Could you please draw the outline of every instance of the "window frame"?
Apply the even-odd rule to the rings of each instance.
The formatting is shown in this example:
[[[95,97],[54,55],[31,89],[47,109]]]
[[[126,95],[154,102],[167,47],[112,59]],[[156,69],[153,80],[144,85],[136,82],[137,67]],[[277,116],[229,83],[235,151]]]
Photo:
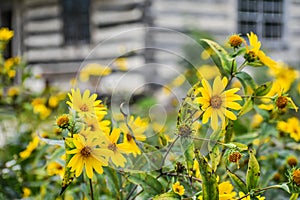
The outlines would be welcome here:
[[[271,2],[267,2],[263,0],[260,0],[252,1],[258,3],[256,9],[254,8],[250,11],[242,11],[240,7],[240,3],[245,3],[245,0],[238,0],[237,3],[237,27],[238,33],[242,33],[241,23],[244,21],[247,23],[251,22],[251,20],[249,20],[249,16],[252,18],[253,24],[256,27],[254,32],[258,35],[259,39],[264,43],[264,46],[266,46],[271,49],[276,49],[283,48],[283,49],[287,48],[285,41],[286,41],[286,28],[287,24],[286,19],[287,12],[286,11],[286,7],[287,2],[286,0],[282,0],[282,8],[279,8],[281,12],[275,13],[275,17],[277,14],[280,18],[278,20],[280,24],[281,30],[281,34],[278,38],[266,37],[263,32],[263,30],[268,22],[267,16],[274,17],[274,13],[265,12],[263,3],[273,3]],[[274,22],[272,22],[272,24],[277,24]],[[247,31],[250,32],[250,30]]]

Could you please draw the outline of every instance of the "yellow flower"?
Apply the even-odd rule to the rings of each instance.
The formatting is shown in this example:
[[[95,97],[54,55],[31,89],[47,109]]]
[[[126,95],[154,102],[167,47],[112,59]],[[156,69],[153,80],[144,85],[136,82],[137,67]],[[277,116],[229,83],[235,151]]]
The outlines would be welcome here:
[[[11,57],[13,58],[8,58],[6,61],[5,59],[4,68],[7,72],[8,71],[15,65],[21,64],[20,63],[20,59],[21,61],[20,57]]]
[[[34,112],[35,114],[39,114],[39,116],[42,120],[48,118],[46,117],[50,116],[51,112],[52,111],[43,104],[37,104],[39,105],[35,105],[34,108]]]
[[[14,36],[14,32],[5,27],[4,27],[0,29],[0,40],[4,41],[8,41],[9,40]]]
[[[99,141],[89,136],[86,140],[82,135],[75,134],[73,140],[73,141],[75,148],[66,152],[68,154],[74,154],[71,159],[67,165],[67,167],[70,167],[72,172],[76,171],[75,172],[76,177],[80,176],[84,166],[87,175],[90,180],[93,176],[93,170],[94,170],[100,174],[102,174],[103,170],[102,166],[107,166],[108,164],[108,158],[111,154],[111,150],[104,149],[99,147]]]
[[[207,80],[210,80],[216,77],[216,76],[220,76],[221,75],[219,70],[218,70],[217,66],[213,65],[204,65],[200,66],[197,70],[197,77],[199,78],[203,78]]]
[[[259,126],[263,121],[264,119],[260,114],[256,113],[253,117],[252,121],[251,126],[255,128],[259,127]]]
[[[202,79],[202,86],[196,90],[196,93],[201,93],[201,97],[197,97],[195,100],[196,103],[200,104],[201,108],[204,112],[203,117],[203,123],[206,124],[210,117],[211,126],[213,130],[218,130],[218,118],[220,118],[222,123],[223,128],[225,124],[225,117],[226,117],[232,120],[236,120],[237,118],[233,112],[227,109],[228,108],[235,110],[239,110],[242,108],[239,103],[234,102],[242,99],[239,95],[235,94],[240,88],[235,88],[225,91],[224,91],[228,83],[226,76],[221,80],[220,76],[215,78],[212,89],[207,80]]]
[[[292,138],[296,141],[300,141],[300,124],[299,120],[295,117],[294,117],[287,119],[287,122],[281,121],[279,121],[277,125],[277,129],[284,132],[289,133],[291,138]]]
[[[246,198],[245,196],[246,196],[243,192],[239,192],[239,198],[242,198],[244,200],[251,200],[250,197],[250,196],[249,194]],[[256,196],[256,199],[261,200],[265,200],[265,197]]]
[[[124,151],[128,153],[132,153],[135,157],[137,154],[141,154],[141,150],[140,149],[136,143],[132,135],[128,132],[129,133],[124,133],[124,135],[123,140],[124,144],[128,144],[129,145],[125,145],[122,147]]]
[[[31,191],[30,188],[26,187],[23,187],[22,189],[23,193],[22,197],[25,198],[29,197],[31,195]]]
[[[49,163],[47,166],[47,172],[49,176],[55,175],[59,175],[62,179],[64,175],[64,167],[60,164],[59,163],[54,161],[54,162]]]
[[[39,137],[37,136],[36,135],[30,143],[29,141],[29,143],[25,150],[19,153],[20,157],[23,159],[25,159],[29,157],[34,150],[38,147],[39,141]]]
[[[126,158],[121,154],[124,153],[131,153],[126,150],[130,148],[130,144],[128,143],[117,143],[119,139],[120,135],[120,129],[116,128],[115,127],[109,135],[109,133],[105,133],[108,140],[107,147],[107,148],[113,152],[112,156],[110,156],[111,161],[115,164],[114,165],[118,167],[118,166],[123,167],[125,166]]]
[[[233,191],[234,187],[232,185],[229,181],[225,181],[227,182],[223,182],[218,185],[219,193],[219,200],[228,200],[235,199],[235,198],[237,194],[237,193]]]
[[[277,63],[273,69],[272,67],[269,71],[270,75],[274,77],[275,77],[274,83],[275,81],[276,83],[276,84],[280,85],[281,89],[283,92],[287,92],[290,88],[293,83],[299,76],[298,71],[290,67],[286,64],[282,62],[277,62]]]
[[[20,91],[20,88],[13,86],[14,87],[10,87],[7,92],[7,95],[10,97],[14,97],[18,95],[19,95]]]
[[[94,116],[96,113],[97,112],[105,114],[107,113],[106,108],[105,106],[101,106],[101,100],[95,100],[97,99],[97,95],[96,94],[92,94],[90,97],[90,91],[86,89],[82,96],[79,88],[75,89],[77,90],[71,89],[71,93],[68,93],[68,94],[70,101],[67,101],[67,103],[73,110],[77,111],[80,117],[90,116]]]
[[[8,73],[7,73],[9,78],[14,78],[16,74],[16,70],[9,70]]]
[[[117,66],[119,70],[123,71],[127,71],[128,70],[128,66],[127,59],[125,58],[117,58],[115,61],[115,65]]]
[[[140,117],[136,117],[136,119],[135,120],[133,116],[130,116],[128,123],[129,126],[133,132],[135,138],[139,141],[144,141],[146,140],[146,136],[144,134],[145,132],[148,128],[148,123],[146,119],[141,119]],[[120,124],[120,129],[121,129],[123,133],[127,133],[131,132],[128,128],[125,122]]]
[[[176,183],[172,185],[172,187],[173,191],[181,196],[184,194],[185,190],[183,186],[179,184],[181,183],[177,181]]]
[[[274,68],[277,64],[276,62],[269,57],[265,55],[265,54],[261,49],[260,51],[261,43],[258,39],[257,35],[252,32],[249,34],[247,34],[249,41],[249,45],[250,45],[249,47],[245,41],[246,50],[245,59],[250,62],[252,62],[256,60],[257,58],[265,65],[271,68]]]
[[[267,110],[271,110],[275,108],[275,107],[279,109],[279,110],[283,110],[287,108],[291,108],[295,110],[297,113],[298,109],[298,108],[293,101],[291,97],[287,96],[289,95],[284,92],[283,84],[279,83],[278,81],[274,81],[271,89],[265,96],[267,98],[263,99],[262,100],[263,104],[259,105],[259,108]],[[275,98],[275,100],[270,99],[272,98]]]
[[[81,81],[85,82],[89,80],[89,78],[91,75],[96,76],[105,76],[109,75],[112,71],[108,66],[104,66],[96,63],[89,63],[80,71],[80,75],[79,77]]]

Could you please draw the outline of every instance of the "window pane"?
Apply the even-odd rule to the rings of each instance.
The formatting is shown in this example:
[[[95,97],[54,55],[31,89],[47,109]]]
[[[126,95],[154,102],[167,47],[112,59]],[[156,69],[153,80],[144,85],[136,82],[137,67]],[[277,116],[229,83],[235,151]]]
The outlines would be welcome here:
[[[90,37],[89,26],[89,13],[90,1],[88,0],[63,0],[62,2],[63,10],[64,32],[65,43],[68,44],[72,44],[85,43],[89,42]]]

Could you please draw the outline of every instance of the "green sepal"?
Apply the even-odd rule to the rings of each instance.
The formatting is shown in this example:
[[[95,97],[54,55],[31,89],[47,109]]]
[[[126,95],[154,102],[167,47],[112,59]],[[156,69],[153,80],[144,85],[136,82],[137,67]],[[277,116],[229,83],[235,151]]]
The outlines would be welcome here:
[[[250,190],[257,188],[259,182],[260,176],[260,167],[258,162],[255,156],[255,154],[254,150],[249,150],[249,157],[247,173],[246,178],[246,182],[248,190],[248,191],[252,191]]]
[[[228,77],[231,73],[233,71],[232,67],[234,67],[233,59],[226,50],[217,43],[213,41],[206,39],[201,39],[200,41],[200,45],[206,50],[210,49],[214,52],[211,55],[211,57],[214,62],[219,69],[222,75]]]
[[[227,168],[227,172],[235,187],[236,189],[237,187],[238,191],[242,191],[245,195],[246,194],[248,193],[248,189],[245,182],[238,176],[232,172],[228,169]]]

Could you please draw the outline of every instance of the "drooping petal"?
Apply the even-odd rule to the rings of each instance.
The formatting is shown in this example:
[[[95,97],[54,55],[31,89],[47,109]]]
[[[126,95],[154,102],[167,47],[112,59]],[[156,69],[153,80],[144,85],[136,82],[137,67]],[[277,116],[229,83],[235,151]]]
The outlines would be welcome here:
[[[211,121],[211,125],[213,130],[217,130],[218,128],[218,116],[217,112],[213,109],[212,108]]]
[[[241,105],[235,102],[227,102],[225,103],[226,107],[236,110],[239,110],[243,107]]]
[[[225,112],[225,116],[232,120],[236,120],[237,118],[234,113],[226,109]]]
[[[87,176],[91,179],[93,176],[93,170],[92,165],[93,167],[93,161],[92,157],[88,157],[86,163],[85,168]]]

